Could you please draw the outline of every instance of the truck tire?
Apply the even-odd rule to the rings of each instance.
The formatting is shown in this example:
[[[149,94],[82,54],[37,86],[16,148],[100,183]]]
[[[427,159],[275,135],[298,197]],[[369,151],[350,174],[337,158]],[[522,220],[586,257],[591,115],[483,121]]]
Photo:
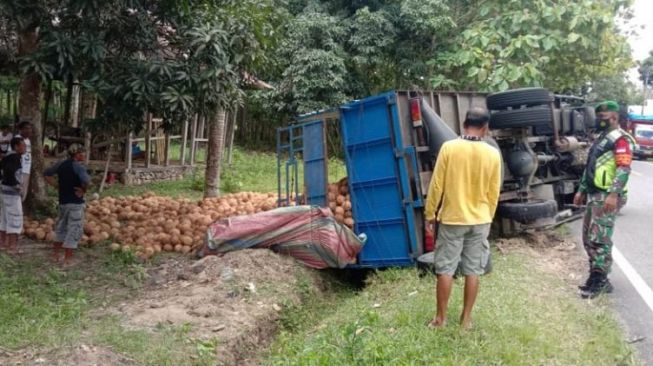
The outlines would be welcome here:
[[[507,108],[525,106],[530,106],[547,105],[553,101],[553,94],[543,88],[520,88],[492,94],[487,96],[487,106],[489,110],[502,110]]]
[[[556,200],[533,200],[526,202],[504,202],[499,204],[497,212],[500,217],[514,220],[522,223],[526,223],[538,219],[554,217],[557,214],[558,208]]]
[[[530,108],[500,111],[493,113],[490,120],[490,128],[495,129],[518,128],[545,125],[552,125],[552,115],[550,107],[540,106]]]

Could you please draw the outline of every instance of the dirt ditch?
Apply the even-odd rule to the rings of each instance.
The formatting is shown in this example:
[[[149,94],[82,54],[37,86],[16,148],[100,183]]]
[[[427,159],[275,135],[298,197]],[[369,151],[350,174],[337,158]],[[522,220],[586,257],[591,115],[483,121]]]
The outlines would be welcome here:
[[[278,319],[286,307],[300,305],[303,291],[321,291],[323,287],[319,276],[312,270],[303,267],[291,258],[280,256],[268,250],[243,250],[220,257],[210,256],[197,261],[168,261],[157,267],[148,269],[148,277],[146,287],[139,297],[123,303],[108,311],[123,318],[126,326],[155,330],[158,325],[179,326],[190,326],[190,335],[202,339],[218,338],[219,344],[217,351],[218,361],[224,364],[252,365],[260,350],[265,349],[276,331]]]
[[[126,329],[137,329],[155,333],[162,327],[173,328],[183,328],[189,339],[216,343],[216,363],[220,365],[255,365],[262,351],[266,350],[277,330],[280,317],[289,309],[300,305],[304,296],[317,296],[327,289],[328,285],[318,271],[306,268],[291,258],[260,249],[229,253],[221,257],[210,256],[197,261],[186,256],[162,259],[159,265],[145,265],[145,280],[139,289],[131,292],[108,285],[96,290],[116,294],[112,299],[119,299],[91,311],[89,315],[93,320],[115,315]],[[91,344],[78,344],[73,346],[54,349],[32,348],[11,351],[0,348],[0,365],[138,365],[136,361],[109,348]],[[41,258],[47,263],[51,247],[42,243],[25,240],[23,258]],[[80,251],[75,261],[78,268],[92,276],[94,263],[101,258],[101,251]],[[36,270],[47,271],[50,265]]]
[[[220,257],[210,256],[197,261],[186,257],[165,258],[158,264],[145,265],[145,280],[135,294],[127,295],[117,288],[106,288],[101,291],[117,291],[119,299],[91,312],[91,318],[115,316],[125,328],[157,332],[163,327],[184,327],[192,339],[209,341],[216,340],[216,363],[222,365],[256,365],[263,351],[267,349],[279,327],[279,319],[301,303],[304,296],[319,296],[320,292],[328,291],[328,285],[318,271],[305,268],[291,258],[278,255],[268,250],[243,250]],[[537,263],[547,271],[564,279],[572,288],[582,280],[586,270],[586,260],[581,247],[567,236],[553,232],[540,232],[513,238],[498,238],[493,243],[500,252],[524,252],[542,259]],[[26,349],[14,352],[5,351],[0,346],[0,364],[41,365],[138,365],[136,361],[107,347],[89,344],[79,344],[57,349]],[[103,253],[96,251],[82,251],[77,260],[79,265],[90,268]],[[27,255],[45,257],[49,254],[48,245],[32,242],[26,247]]]

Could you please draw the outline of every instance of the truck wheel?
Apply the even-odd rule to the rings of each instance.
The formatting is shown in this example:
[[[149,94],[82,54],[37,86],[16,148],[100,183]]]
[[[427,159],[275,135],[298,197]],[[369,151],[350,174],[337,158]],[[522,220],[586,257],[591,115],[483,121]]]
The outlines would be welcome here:
[[[499,204],[497,212],[500,217],[511,219],[523,223],[529,222],[538,219],[554,217],[557,213],[558,209],[556,200],[533,200],[526,202],[504,202]]]
[[[512,107],[547,105],[553,101],[553,94],[543,88],[520,88],[492,94],[487,96],[487,106],[489,110],[501,110]]]
[[[490,120],[490,128],[495,129],[518,128],[552,124],[552,117],[551,108],[542,106],[538,107],[512,110],[506,110],[493,113]]]

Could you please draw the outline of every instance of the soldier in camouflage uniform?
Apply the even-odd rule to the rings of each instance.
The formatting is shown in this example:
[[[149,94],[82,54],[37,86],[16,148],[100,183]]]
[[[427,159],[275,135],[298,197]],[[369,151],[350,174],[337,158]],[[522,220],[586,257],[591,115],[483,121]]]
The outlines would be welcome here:
[[[585,285],[579,286],[582,298],[593,298],[602,292],[612,292],[612,286],[607,278],[612,264],[612,236],[614,229],[616,215],[625,202],[626,194],[626,186],[629,178],[635,141],[633,137],[619,127],[619,107],[617,103],[612,101],[607,101],[597,105],[597,128],[600,134],[590,149],[586,167],[581,179],[579,190],[574,198],[574,204],[581,205],[587,200],[587,205],[583,225],[583,243],[589,258],[589,269],[590,273]]]

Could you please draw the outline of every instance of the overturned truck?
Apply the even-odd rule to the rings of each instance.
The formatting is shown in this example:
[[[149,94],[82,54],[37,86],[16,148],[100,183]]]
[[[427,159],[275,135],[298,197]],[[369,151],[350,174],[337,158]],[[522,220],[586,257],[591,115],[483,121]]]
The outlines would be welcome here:
[[[300,116],[297,123],[277,130],[279,205],[304,204],[325,207],[329,205],[329,160],[334,154],[343,157],[346,165],[347,202],[351,205],[351,228],[357,234],[366,234],[367,240],[353,267],[380,267],[413,264],[425,251],[424,221],[423,212],[425,197],[439,149],[443,143],[460,135],[466,111],[475,106],[487,107],[491,112],[489,143],[501,151],[503,159],[502,189],[494,229],[507,236],[524,230],[551,227],[578,216],[571,204],[584,166],[595,121],[594,109],[586,105],[582,99],[573,96],[555,95],[544,88],[523,88],[494,94],[417,91],[393,91],[351,102],[336,109],[320,111]],[[333,151],[336,145],[343,151]]]

